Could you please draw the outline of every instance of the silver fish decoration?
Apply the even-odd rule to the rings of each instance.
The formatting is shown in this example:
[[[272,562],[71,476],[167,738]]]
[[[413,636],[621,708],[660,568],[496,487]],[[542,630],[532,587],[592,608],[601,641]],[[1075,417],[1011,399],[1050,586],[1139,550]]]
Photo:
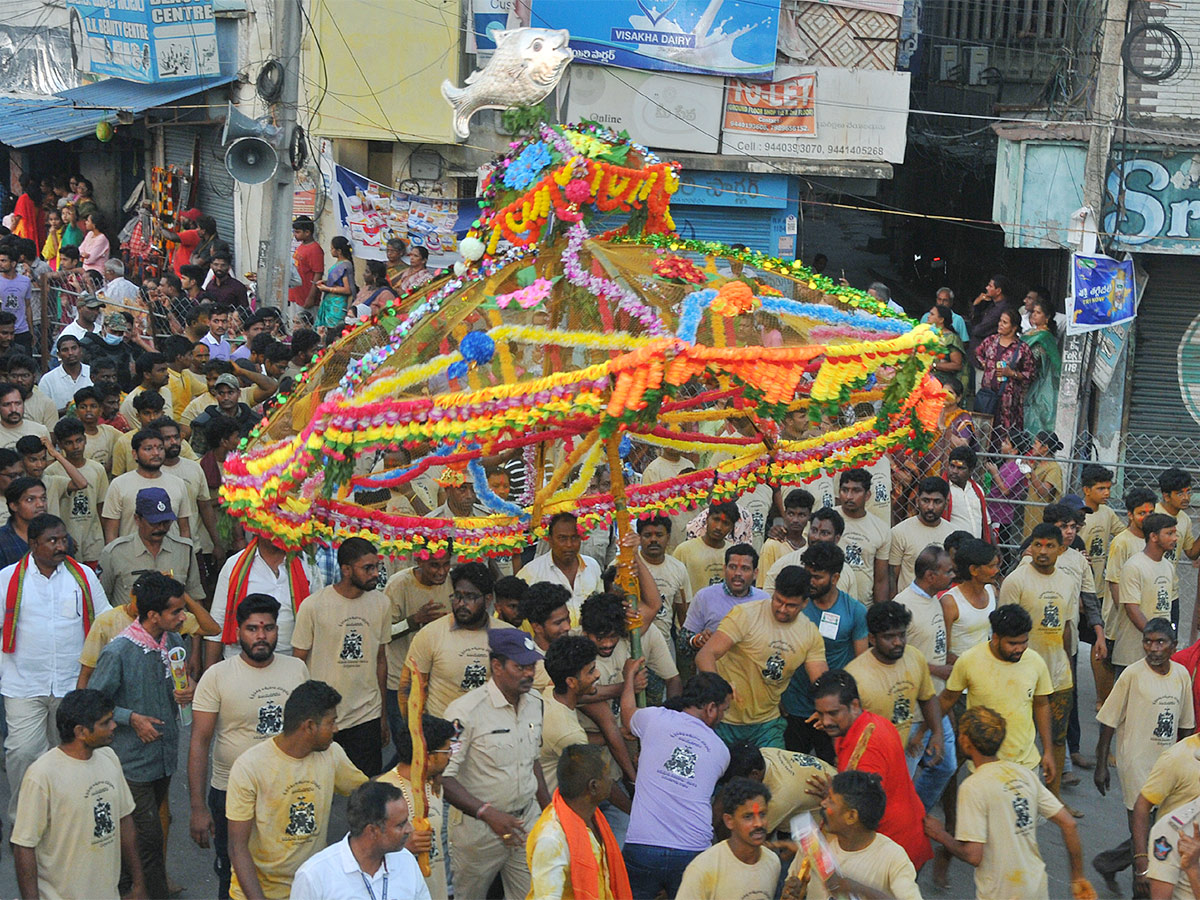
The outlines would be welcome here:
[[[551,93],[557,85],[574,54],[568,46],[569,34],[566,30],[552,30],[536,28],[519,28],[499,32],[495,34],[496,49],[485,67],[472,73],[466,80],[467,86],[459,89],[446,79],[441,85],[441,93],[454,110],[454,132],[461,140],[469,137],[469,120],[477,111],[488,108],[501,109],[535,104]]]

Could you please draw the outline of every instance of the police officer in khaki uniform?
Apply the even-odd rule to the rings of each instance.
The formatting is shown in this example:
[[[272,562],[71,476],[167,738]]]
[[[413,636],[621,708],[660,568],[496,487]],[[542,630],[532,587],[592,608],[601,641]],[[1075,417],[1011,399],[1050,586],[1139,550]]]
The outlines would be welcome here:
[[[200,579],[194,543],[188,539],[173,537],[167,532],[176,518],[169,495],[162,488],[142,488],[135,497],[135,518],[136,532],[117,538],[105,547],[99,558],[100,582],[116,606],[129,601],[133,584],[145,571],[158,571],[171,576],[184,584],[188,597],[200,602],[206,596]]]
[[[443,776],[444,797],[453,806],[449,813],[449,834],[455,896],[461,900],[483,900],[497,872],[502,874],[505,898],[523,900],[530,891],[531,876],[527,866],[525,847],[527,834],[550,799],[539,763],[543,712],[543,699],[531,691],[535,668],[543,656],[527,633],[514,629],[496,629],[489,632],[491,680],[447,705],[445,716],[461,728],[460,746],[456,749]]]

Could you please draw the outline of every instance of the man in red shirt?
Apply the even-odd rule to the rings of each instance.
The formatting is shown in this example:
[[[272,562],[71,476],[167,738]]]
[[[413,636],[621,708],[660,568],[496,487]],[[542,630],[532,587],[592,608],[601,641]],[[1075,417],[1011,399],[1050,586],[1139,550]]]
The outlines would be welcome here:
[[[933,855],[931,845],[924,831],[925,810],[908,773],[904,744],[896,727],[886,718],[862,709],[855,679],[844,670],[835,669],[824,673],[812,686],[816,726],[833,740],[839,771],[856,770],[876,773],[881,776],[887,799],[886,809],[877,831],[892,839],[904,849],[917,872]]]
[[[312,219],[302,215],[293,221],[293,237],[299,244],[293,252],[293,261],[300,278],[300,285],[289,288],[288,300],[304,308],[314,307],[317,302],[317,296],[312,289],[314,281],[320,278],[324,272],[324,253],[319,243],[314,240],[315,225]]]
[[[174,232],[164,228],[163,233],[168,240],[173,241],[176,245],[172,253],[171,266],[176,275],[180,275],[181,266],[190,265],[191,255],[200,242],[201,233],[195,224],[202,215],[198,208],[190,208],[178,214],[176,218],[178,231]]]

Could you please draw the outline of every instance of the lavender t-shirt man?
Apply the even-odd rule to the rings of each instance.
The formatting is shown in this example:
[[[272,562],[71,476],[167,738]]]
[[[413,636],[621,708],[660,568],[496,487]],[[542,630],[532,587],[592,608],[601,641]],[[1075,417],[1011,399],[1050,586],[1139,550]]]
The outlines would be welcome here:
[[[32,299],[32,283],[29,277],[21,274],[17,274],[11,278],[0,276],[0,309],[13,313],[16,318],[14,333],[19,334],[29,333],[30,329],[26,314],[27,310],[26,303]]]
[[[633,801],[626,843],[689,851],[703,851],[711,846],[713,837],[711,800],[715,785],[730,763],[729,750],[716,733],[700,719],[687,713],[659,707],[648,707],[634,712],[630,728],[641,741],[637,787]]]
[[[723,619],[735,606],[744,603],[767,598],[768,594],[759,588],[751,586],[749,594],[743,597],[736,597],[729,592],[724,582],[701,589],[696,592],[689,607],[684,626],[687,631],[697,634],[705,630],[715,632]]]

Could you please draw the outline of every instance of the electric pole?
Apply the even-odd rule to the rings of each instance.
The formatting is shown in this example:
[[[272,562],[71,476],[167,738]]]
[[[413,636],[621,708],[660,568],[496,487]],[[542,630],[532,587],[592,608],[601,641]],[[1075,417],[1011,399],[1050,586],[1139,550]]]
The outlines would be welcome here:
[[[1121,110],[1123,75],[1122,47],[1125,41],[1129,0],[1107,0],[1103,18],[1103,35],[1096,75],[1095,101],[1083,176],[1082,194],[1084,207],[1092,210],[1098,231],[1102,229],[1109,161],[1114,133]],[[1076,435],[1086,420],[1089,382],[1095,342],[1091,334],[1068,335],[1064,343],[1059,397],[1056,418],[1056,431],[1063,443],[1066,457],[1073,458]],[[1072,270],[1069,263],[1068,289],[1073,290]],[[1071,250],[1090,253],[1090,248],[1081,245]]]
[[[269,188],[263,191],[263,209],[261,221],[269,224],[266,234],[260,238],[258,265],[258,296],[262,305],[275,305],[290,319],[287,303],[287,293],[291,269],[292,221],[294,192],[294,173],[289,156],[293,133],[297,124],[302,30],[302,0],[281,0],[274,41],[276,55],[283,72],[280,94],[271,109],[273,122],[279,127],[282,135],[282,145],[278,150],[280,159]]]

